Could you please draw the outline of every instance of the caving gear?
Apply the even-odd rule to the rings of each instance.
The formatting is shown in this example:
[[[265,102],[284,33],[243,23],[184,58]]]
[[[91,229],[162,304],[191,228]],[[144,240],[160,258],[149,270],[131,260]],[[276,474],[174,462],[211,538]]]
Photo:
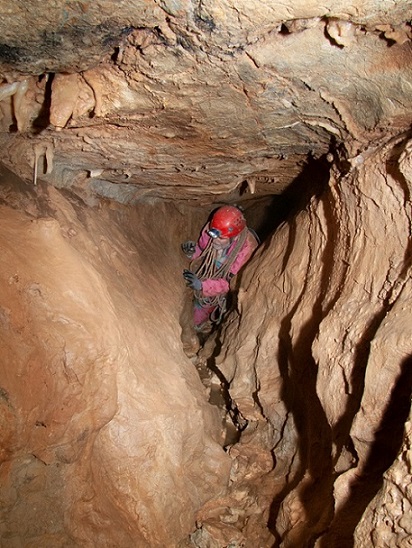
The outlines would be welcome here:
[[[209,228],[208,233],[208,234],[211,238],[216,239],[222,236],[219,230],[215,228]]]
[[[183,272],[183,276],[187,282],[187,286],[196,291],[201,291],[202,287],[202,283],[196,275],[195,273],[189,270],[185,269]]]
[[[219,208],[214,214],[209,224],[208,235],[212,238],[233,238],[240,234],[246,226],[246,221],[241,210],[234,206],[227,205]]]
[[[195,291],[194,298],[194,320],[196,329],[202,331],[204,323],[210,321],[216,325],[220,324],[227,307],[227,296],[230,278],[237,272],[250,256],[257,244],[246,228],[236,237],[232,241],[228,240],[228,244],[224,250],[215,248],[213,244],[214,240],[209,235],[207,227],[199,242],[202,246],[205,235],[208,241],[200,255],[192,262],[191,267],[202,283],[202,290]],[[240,262],[235,265],[240,255]],[[250,245],[250,239],[255,243]]]
[[[190,266],[190,270],[201,283],[201,290],[194,290],[193,311],[194,328],[199,333],[210,333],[213,326],[220,323],[227,308],[227,295],[230,289],[230,279],[239,272],[243,265],[247,262],[258,245],[258,240],[247,226],[243,214],[239,209],[232,206],[224,206],[216,211],[210,222],[204,226],[195,247],[195,251]],[[217,226],[212,226],[213,221],[217,222]]]
[[[186,256],[190,259],[192,258],[195,252],[196,248],[196,243],[193,241],[185,241],[181,246],[182,250]]]

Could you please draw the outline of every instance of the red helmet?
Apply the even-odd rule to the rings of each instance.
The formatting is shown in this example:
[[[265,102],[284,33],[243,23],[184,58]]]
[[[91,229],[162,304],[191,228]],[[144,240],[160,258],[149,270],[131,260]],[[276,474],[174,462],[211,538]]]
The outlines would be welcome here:
[[[214,214],[210,222],[209,229],[209,235],[213,237],[232,238],[238,235],[246,226],[246,221],[241,211],[237,207],[226,205],[227,206],[220,207]]]

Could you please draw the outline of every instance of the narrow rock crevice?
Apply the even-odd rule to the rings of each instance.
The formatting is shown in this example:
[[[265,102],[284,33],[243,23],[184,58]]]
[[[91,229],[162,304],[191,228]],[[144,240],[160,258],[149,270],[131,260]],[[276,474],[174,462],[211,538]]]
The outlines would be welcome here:
[[[243,3],[241,10],[225,0],[201,2],[65,2],[0,1],[0,142],[2,153],[0,177],[0,546],[161,548],[358,548],[409,545],[412,534],[411,515],[412,257],[411,23],[409,3],[386,0],[335,2],[326,9],[315,0]],[[195,240],[212,211],[224,204],[238,205],[262,242],[250,260],[232,280],[227,311],[221,324],[206,337],[193,330],[191,291],[181,275],[189,263],[181,248],[182,241]]]

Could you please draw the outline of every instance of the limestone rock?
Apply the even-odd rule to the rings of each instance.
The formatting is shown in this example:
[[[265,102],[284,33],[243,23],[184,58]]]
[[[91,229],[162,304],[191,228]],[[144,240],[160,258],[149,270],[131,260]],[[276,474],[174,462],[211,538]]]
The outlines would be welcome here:
[[[0,214],[0,469],[1,541],[14,546],[228,547],[317,546],[400,546],[410,544],[410,433],[411,167],[410,120],[412,97],[410,2],[405,0],[256,2],[110,0],[45,2],[0,0],[0,139],[3,163],[21,178],[1,167]],[[188,319],[179,243],[195,236],[213,208],[223,202],[244,204],[258,225],[265,216],[267,238],[245,269],[233,280],[234,304],[205,359],[221,382],[228,409],[214,408],[193,364],[200,346]],[[226,410],[238,437],[224,448],[223,424]],[[272,200],[286,190],[285,202]]]
[[[40,142],[52,146],[55,152],[55,172],[38,172],[51,184],[62,187],[62,171],[67,171],[92,194],[134,203],[147,198],[173,199],[177,188],[182,199],[205,203],[216,195],[236,200],[280,192],[289,186],[309,160],[327,155],[333,142],[346,143],[355,155],[384,132],[398,133],[409,128],[412,96],[410,88],[410,20],[407,2],[334,2],[322,7],[315,1],[254,3],[234,9],[230,3],[209,1],[196,7],[187,2],[165,2],[161,6],[135,2],[100,0],[93,3],[56,1],[53,6],[27,1],[23,9],[11,1],[0,2],[0,26],[4,43],[0,47],[0,70],[5,86],[17,86],[11,108],[9,96],[0,103],[7,116],[1,136],[5,162],[27,181],[33,178],[32,149]],[[87,175],[91,171],[101,171],[103,177],[92,182]],[[19,132],[9,135],[9,116]]]
[[[162,262],[162,249],[168,248],[173,231],[166,230],[167,214],[161,215],[166,227],[159,236],[143,227],[154,222],[151,209],[128,214],[100,209],[83,217],[84,205],[66,199],[57,191],[31,187],[31,213],[25,211],[24,199],[13,190],[6,173],[1,187],[20,204],[19,211],[2,204],[0,237],[3,256],[1,264],[1,405],[3,509],[9,512],[9,519],[1,524],[1,534],[25,545],[36,534],[53,532],[47,526],[48,520],[58,518],[55,532],[78,545],[93,545],[97,540],[123,546],[160,546],[176,544],[195,528],[194,514],[206,500],[224,491],[229,479],[230,460],[221,447],[220,420],[217,409],[208,404],[205,392],[195,369],[180,347],[178,315],[182,294],[177,291],[179,278],[173,276],[171,284],[162,284],[159,272],[164,268],[164,280],[180,266],[181,258],[177,252],[171,262]],[[49,498],[50,507],[35,503],[25,510],[25,529],[21,528],[20,520],[25,490],[19,487],[25,475],[38,477],[38,485],[33,484],[32,499],[41,494]],[[120,228],[123,222],[128,226],[128,236]],[[40,471],[31,471],[34,458]],[[48,542],[45,537],[38,537],[40,545]],[[57,496],[60,510],[53,508]]]

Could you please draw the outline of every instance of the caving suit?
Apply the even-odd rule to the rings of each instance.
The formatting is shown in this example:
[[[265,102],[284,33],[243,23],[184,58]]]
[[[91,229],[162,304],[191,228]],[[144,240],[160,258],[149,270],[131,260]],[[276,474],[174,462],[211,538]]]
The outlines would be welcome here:
[[[219,323],[221,316],[225,310],[225,304],[226,296],[230,288],[229,282],[232,276],[236,275],[242,267],[249,259],[258,245],[257,237],[246,226],[244,235],[241,233],[231,240],[229,246],[217,254],[214,260],[216,272],[228,260],[233,263],[223,277],[213,277],[202,279],[202,291],[195,294],[194,301],[194,323],[197,328],[209,321]],[[192,258],[192,264],[201,263],[205,253],[210,246],[212,238],[207,232],[209,226],[209,222],[203,229],[196,245],[195,253]],[[239,240],[244,240],[243,243]]]

